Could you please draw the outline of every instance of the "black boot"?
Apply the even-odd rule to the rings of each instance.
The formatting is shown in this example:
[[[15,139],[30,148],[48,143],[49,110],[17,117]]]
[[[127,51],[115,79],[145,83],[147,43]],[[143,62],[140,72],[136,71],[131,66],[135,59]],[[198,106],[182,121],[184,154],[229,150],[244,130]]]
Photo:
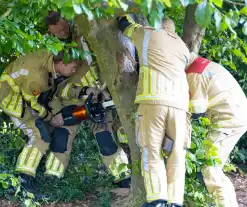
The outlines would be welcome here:
[[[21,180],[21,184],[25,191],[26,190],[28,192],[33,194],[35,198],[36,199],[38,200],[44,197],[45,197],[45,195],[39,192],[37,186],[36,182],[34,177],[26,174],[20,174]]]
[[[130,188],[131,181],[131,177],[127,178],[116,183],[114,184],[117,185],[118,188]]]
[[[169,207],[183,207],[183,205],[181,205],[174,203],[172,203],[167,206]]]
[[[167,201],[165,200],[157,200],[155,201],[151,201],[153,202],[143,204],[141,207],[167,207]]]

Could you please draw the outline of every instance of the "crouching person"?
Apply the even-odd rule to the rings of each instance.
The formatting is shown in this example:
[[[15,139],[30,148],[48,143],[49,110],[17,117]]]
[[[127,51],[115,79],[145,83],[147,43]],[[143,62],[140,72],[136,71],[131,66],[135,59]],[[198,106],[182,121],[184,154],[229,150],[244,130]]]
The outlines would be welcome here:
[[[213,126],[209,131],[206,139],[210,140],[218,149],[218,155],[222,162],[221,166],[209,166],[204,168],[202,172],[203,174],[204,181],[209,192],[213,194],[217,205],[224,207],[237,207],[238,205],[233,184],[227,176],[223,172],[222,168],[227,160],[231,152],[238,141],[247,129],[247,100],[245,95],[238,83],[230,73],[223,67],[221,65],[214,62],[198,56],[192,52],[189,66],[186,70],[188,83],[189,83],[190,95],[190,110],[195,118],[205,115],[209,118]]]
[[[52,150],[54,139],[50,146],[51,138],[52,128],[48,123],[55,120],[52,118],[54,114],[41,105],[38,100],[41,93],[49,89],[54,87],[54,82],[57,76],[58,75],[69,76],[76,71],[76,61],[72,60],[68,63],[63,63],[63,56],[54,56],[43,50],[39,50],[39,51],[31,53],[17,59],[8,65],[0,78],[0,107],[5,113],[9,115],[15,126],[19,128],[28,136],[29,140],[27,144],[24,147],[18,158],[16,166],[16,171],[20,172],[22,177],[24,187],[28,190],[32,191],[31,181],[32,181],[36,174],[36,170],[42,157],[50,147]],[[58,177],[62,177],[67,166],[67,159],[56,152],[59,150],[55,149],[48,157],[47,168],[46,173],[55,175]],[[70,130],[65,133],[70,137],[74,136],[73,130]],[[56,130],[52,133],[62,135],[61,131]],[[71,149],[67,147],[68,154]]]

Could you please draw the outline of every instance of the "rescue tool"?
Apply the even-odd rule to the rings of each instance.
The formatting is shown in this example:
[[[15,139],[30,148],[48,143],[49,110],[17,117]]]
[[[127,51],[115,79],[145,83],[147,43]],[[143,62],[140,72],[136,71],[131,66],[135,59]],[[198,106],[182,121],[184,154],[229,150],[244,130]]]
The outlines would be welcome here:
[[[100,123],[104,122],[106,113],[107,110],[115,107],[113,100],[103,102],[103,101],[94,102],[93,99],[93,93],[91,93],[88,97],[86,101],[84,106],[80,106],[74,105],[68,106],[62,109],[61,112],[64,120],[64,124],[65,126],[69,126],[78,124],[82,121],[88,119],[95,123]]]

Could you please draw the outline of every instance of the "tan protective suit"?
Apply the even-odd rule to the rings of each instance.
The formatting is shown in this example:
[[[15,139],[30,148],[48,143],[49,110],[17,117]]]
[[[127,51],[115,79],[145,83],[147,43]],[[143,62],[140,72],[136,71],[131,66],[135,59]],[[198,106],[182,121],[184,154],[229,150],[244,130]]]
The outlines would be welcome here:
[[[185,142],[190,136],[190,121],[187,113],[189,104],[188,84],[186,79],[185,68],[188,63],[190,55],[189,51],[186,46],[177,34],[171,31],[147,29],[135,23],[128,19],[131,24],[125,29],[124,34],[131,38],[137,48],[140,65],[140,71],[135,103],[139,104],[136,123],[136,131],[137,143],[140,148],[142,155],[142,159],[141,166],[145,184],[147,201],[149,202],[160,199],[168,200],[171,203],[182,204],[184,195],[185,167],[185,157],[186,149]],[[162,155],[162,146],[163,140],[167,137],[171,138],[174,142],[172,151],[167,161],[167,166],[164,165],[164,159]]]
[[[229,178],[223,173],[222,168],[224,164],[227,160],[230,153],[240,138],[245,132],[247,129],[247,100],[245,95],[238,83],[230,73],[222,66],[214,62],[210,62],[205,59],[199,63],[202,64],[207,64],[204,70],[200,69],[201,66],[193,67],[192,66],[187,68],[187,79],[189,84],[190,94],[190,112],[196,114],[205,113],[211,121],[214,126],[214,128],[209,131],[207,139],[211,140],[218,149],[219,156],[222,162],[221,166],[208,166],[202,171],[205,183],[209,192],[215,195],[216,203],[224,207],[238,207],[234,187]],[[191,54],[190,64],[199,60],[197,55]]]
[[[54,87],[53,56],[44,50],[38,51],[19,58],[10,64],[5,70],[0,79],[0,106],[6,114],[8,114],[16,127],[20,128],[28,137],[29,141],[19,156],[16,166],[16,170],[23,173],[35,176],[37,167],[42,157],[49,147],[50,143],[43,140],[38,129],[35,125],[35,119],[42,117],[46,117],[46,122],[51,119],[52,114],[48,113],[46,109],[37,102],[39,94],[49,89]],[[47,159],[46,166],[46,174],[54,175],[58,177],[62,177],[68,164],[68,160],[72,142],[75,136],[75,131],[74,127],[70,127],[66,153],[56,153],[50,152]],[[61,108],[61,103],[56,101],[57,108]]]

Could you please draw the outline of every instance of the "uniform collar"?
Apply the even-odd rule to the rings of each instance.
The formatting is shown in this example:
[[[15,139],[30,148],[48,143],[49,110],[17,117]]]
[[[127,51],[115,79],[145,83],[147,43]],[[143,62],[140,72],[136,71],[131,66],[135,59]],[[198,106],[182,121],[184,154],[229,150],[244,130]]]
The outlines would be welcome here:
[[[198,56],[196,53],[192,52],[191,51],[189,61],[187,66],[186,67],[185,72],[189,67],[195,60]]]

